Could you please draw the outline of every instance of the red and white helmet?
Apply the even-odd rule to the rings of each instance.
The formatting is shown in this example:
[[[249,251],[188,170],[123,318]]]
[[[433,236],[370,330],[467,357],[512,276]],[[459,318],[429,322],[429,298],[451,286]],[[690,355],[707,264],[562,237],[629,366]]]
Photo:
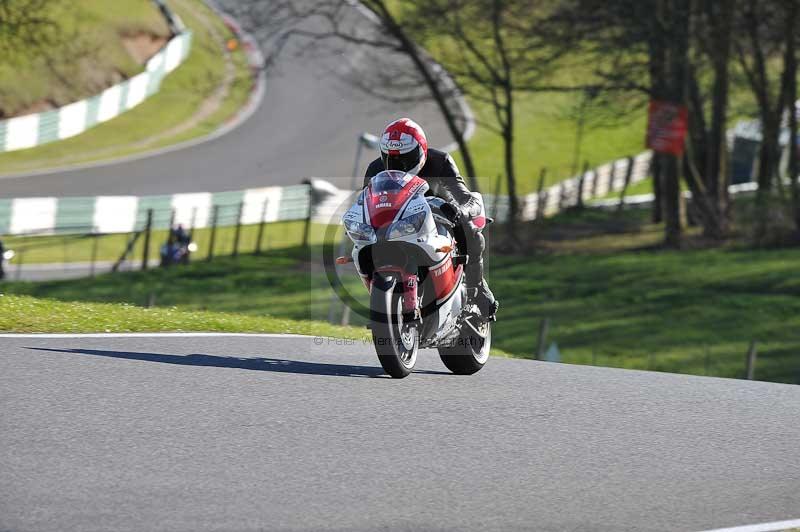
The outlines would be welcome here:
[[[426,136],[422,128],[415,122],[407,118],[401,118],[390,123],[385,129],[381,138],[381,155],[386,170],[400,170],[414,175],[418,174],[426,162],[428,147]]]

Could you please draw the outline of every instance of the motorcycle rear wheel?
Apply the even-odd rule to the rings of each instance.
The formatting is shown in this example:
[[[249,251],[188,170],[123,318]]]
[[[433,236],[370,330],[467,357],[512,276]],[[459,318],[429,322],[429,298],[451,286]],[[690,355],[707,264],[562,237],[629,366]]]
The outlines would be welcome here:
[[[404,378],[410,374],[416,362],[419,348],[419,333],[417,323],[405,320],[402,310],[403,306],[403,300],[401,295],[395,292],[393,283],[388,283],[386,287],[374,282],[372,289],[371,298],[371,328],[374,346],[380,362],[387,374],[394,378]]]
[[[478,329],[482,334],[478,334],[466,325],[456,340],[450,345],[438,348],[439,355],[445,366],[453,373],[459,375],[471,375],[482,369],[488,359],[491,346],[491,323],[484,323]]]

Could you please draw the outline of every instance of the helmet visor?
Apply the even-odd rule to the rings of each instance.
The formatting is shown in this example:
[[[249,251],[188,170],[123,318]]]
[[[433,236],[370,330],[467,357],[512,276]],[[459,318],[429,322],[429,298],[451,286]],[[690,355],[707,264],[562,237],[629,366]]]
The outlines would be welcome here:
[[[416,148],[404,154],[391,155],[383,152],[381,153],[385,169],[388,170],[399,170],[404,172],[408,172],[415,168],[419,164],[423,156],[422,146],[417,146]]]

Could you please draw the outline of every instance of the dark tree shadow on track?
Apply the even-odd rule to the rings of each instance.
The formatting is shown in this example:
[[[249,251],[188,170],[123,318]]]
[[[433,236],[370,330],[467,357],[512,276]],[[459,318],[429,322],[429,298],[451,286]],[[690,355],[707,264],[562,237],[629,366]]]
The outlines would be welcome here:
[[[98,356],[105,357],[180,365],[202,366],[272,372],[315,375],[357,377],[389,378],[380,367],[339,364],[331,364],[290,360],[274,358],[247,358],[229,357],[201,354],[180,355],[88,349],[66,349],[25,347],[32,350]],[[449,375],[449,373],[443,372],[421,370],[414,373],[438,375]]]

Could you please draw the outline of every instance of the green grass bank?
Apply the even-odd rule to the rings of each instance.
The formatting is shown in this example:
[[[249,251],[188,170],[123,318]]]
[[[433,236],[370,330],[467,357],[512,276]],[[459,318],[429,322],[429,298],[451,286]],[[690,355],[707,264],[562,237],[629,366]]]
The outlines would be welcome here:
[[[338,327],[321,322],[299,321],[269,316],[258,316],[206,311],[188,311],[175,308],[144,308],[124,303],[113,304],[54,300],[2,294],[0,298],[0,330],[33,333],[52,332],[75,333],[100,332],[177,332],[198,331],[236,333],[282,333],[323,336],[359,340],[367,340],[367,330],[351,327]]]
[[[495,348],[521,358],[535,355],[540,320],[550,319],[549,343],[557,343],[563,362],[741,378],[744,374],[745,355],[751,341],[756,340],[759,354],[756,379],[800,383],[800,278],[796,273],[800,249],[755,250],[725,249],[672,252],[647,249],[649,230],[634,230],[598,239],[593,247],[586,244],[594,238],[578,239],[575,248],[553,248],[534,257],[497,256],[488,259],[488,278],[502,305],[494,336]],[[323,269],[318,264],[321,246],[314,246],[310,252],[297,247],[274,250],[264,256],[247,255],[173,269],[102,276],[91,280],[3,284],[5,295],[24,295],[64,302],[127,303],[132,313],[153,300],[158,308],[174,308],[176,312],[210,312],[255,318],[264,317],[319,323],[326,320],[332,292]],[[364,304],[367,292],[353,274],[345,274],[345,287]],[[198,320],[180,326],[184,329],[216,330]],[[5,330],[17,330],[22,326],[5,311]],[[47,330],[59,330],[60,323],[39,322]],[[354,313],[353,325],[365,324],[365,320]],[[605,247],[616,242],[618,250]],[[91,319],[84,326],[93,328]]]

